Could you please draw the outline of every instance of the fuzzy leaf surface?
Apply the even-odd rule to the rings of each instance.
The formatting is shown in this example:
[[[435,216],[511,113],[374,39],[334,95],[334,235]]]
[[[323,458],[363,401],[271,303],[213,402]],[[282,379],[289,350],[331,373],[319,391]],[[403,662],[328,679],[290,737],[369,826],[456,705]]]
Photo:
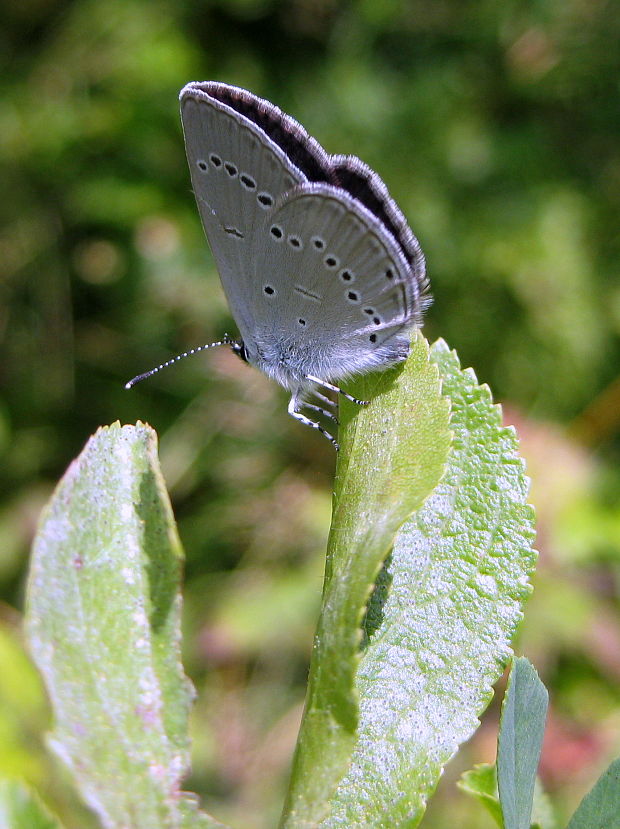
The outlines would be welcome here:
[[[31,651],[46,684],[56,724],[48,742],[70,771],[85,802],[96,812],[104,827],[166,828],[219,825],[197,809],[194,798],[179,788],[188,767],[187,717],[193,691],[183,672],[180,657],[180,584],[182,552],[158,461],[155,432],[140,422],[136,427],[115,425],[99,429],[69,468],[44,511],[34,544],[28,584],[26,626]]]

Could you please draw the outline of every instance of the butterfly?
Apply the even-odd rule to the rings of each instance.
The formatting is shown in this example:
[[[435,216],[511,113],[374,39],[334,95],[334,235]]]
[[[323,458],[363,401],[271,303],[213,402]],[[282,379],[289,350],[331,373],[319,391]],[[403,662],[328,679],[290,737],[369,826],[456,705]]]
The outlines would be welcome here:
[[[215,345],[229,345],[235,353],[292,392],[287,411],[297,420],[320,431],[338,448],[335,438],[302,410],[311,411],[336,421],[335,403],[322,392],[329,389],[363,406],[368,402],[355,399],[336,384],[349,377],[390,366],[407,359],[411,330],[422,323],[422,313],[430,302],[423,253],[417,240],[380,177],[354,155],[329,155],[299,123],[268,101],[245,90],[217,81],[187,83],[180,93],[181,115],[191,179],[201,219],[240,338],[228,338],[193,349],[130,381],[129,386],[183,357]]]

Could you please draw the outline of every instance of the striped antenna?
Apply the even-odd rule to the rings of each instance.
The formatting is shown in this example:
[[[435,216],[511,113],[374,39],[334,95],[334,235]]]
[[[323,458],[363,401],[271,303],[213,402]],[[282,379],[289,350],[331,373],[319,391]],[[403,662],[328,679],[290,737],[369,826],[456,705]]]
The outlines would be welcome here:
[[[224,338],[220,341],[202,345],[194,348],[178,355],[152,369],[133,378],[125,384],[125,389],[130,389],[139,382],[159,372],[163,369],[175,363],[184,358],[195,354],[213,347],[225,345],[231,346],[235,350],[235,346],[239,347],[239,344],[232,340],[228,335],[224,335]]]

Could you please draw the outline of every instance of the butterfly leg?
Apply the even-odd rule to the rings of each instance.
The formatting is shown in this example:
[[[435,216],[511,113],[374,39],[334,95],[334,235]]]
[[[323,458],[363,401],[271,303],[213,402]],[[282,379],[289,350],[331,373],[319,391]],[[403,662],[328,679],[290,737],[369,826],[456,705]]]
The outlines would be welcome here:
[[[307,374],[306,379],[332,391],[336,392],[342,395],[347,399],[359,405],[368,405],[371,401],[357,399],[347,393],[341,388],[314,376]]]
[[[318,423],[309,419],[299,411],[299,407],[304,404],[300,401],[297,393],[292,395],[292,396],[288,406],[288,413],[293,417],[303,424],[318,430],[322,434],[332,443],[337,451],[339,449],[339,445],[332,435],[330,434]]]
[[[315,397],[320,401],[327,406],[331,408],[336,408],[337,402],[319,392],[316,389],[312,392],[314,397]]]
[[[308,402],[303,402],[302,407],[313,410],[326,417],[330,419],[337,424],[339,423],[338,419],[336,414],[326,409]]]

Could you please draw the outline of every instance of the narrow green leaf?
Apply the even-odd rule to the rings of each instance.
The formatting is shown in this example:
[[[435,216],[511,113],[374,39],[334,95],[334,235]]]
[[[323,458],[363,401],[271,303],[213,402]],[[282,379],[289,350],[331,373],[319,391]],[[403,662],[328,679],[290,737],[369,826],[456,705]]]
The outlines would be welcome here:
[[[181,666],[179,618],[182,553],[157,457],[155,433],[145,424],[121,427],[117,424],[99,430],[64,476],[42,516],[34,544],[28,586],[26,623],[31,650],[45,681],[54,712],[55,729],[49,743],[70,770],[83,798],[107,827],[148,827],[215,826],[217,822],[198,812],[193,797],[180,791],[180,782],[188,767],[187,715],[193,692]]]
[[[355,681],[361,703],[358,736],[349,769],[332,800],[332,810],[322,826],[417,826],[446,762],[478,726],[478,717],[492,696],[492,688],[510,654],[510,638],[521,615],[521,603],[529,592],[528,578],[535,565],[533,511],[526,503],[528,484],[513,428],[502,427],[500,407],[494,405],[488,387],[479,385],[472,370],[461,371],[456,355],[441,341],[432,346],[432,359],[439,370],[445,395],[451,400],[453,441],[445,475],[424,504],[399,531],[384,575],[380,614],[375,613]],[[373,502],[371,477],[357,503]],[[369,510],[364,521],[353,515],[354,524],[371,525],[378,518]]]
[[[480,764],[463,774],[457,784],[461,790],[478,800],[490,813],[500,829],[504,829],[502,814],[498,795],[496,769],[495,765],[489,764]]]
[[[548,693],[530,662],[524,657],[514,659],[503,703],[498,745],[497,767],[498,787],[505,829],[530,829],[536,774],[540,757],[548,703]]]
[[[322,609],[316,633],[305,712],[297,748],[288,800],[284,810],[283,825],[298,828],[315,825],[328,811],[330,797],[346,769],[355,742],[358,711],[355,677],[359,656],[361,618],[379,570],[393,542],[397,530],[436,485],[444,468],[450,441],[448,403],[441,395],[437,366],[429,362],[428,344],[420,335],[414,339],[408,364],[377,375],[369,375],[357,381],[352,393],[373,402],[364,410],[353,404],[342,406],[341,447],[338,460]]]
[[[60,822],[49,813],[36,794],[19,781],[7,779],[2,779],[0,783],[0,829],[62,829]]]
[[[620,757],[612,762],[608,768],[600,777],[590,792],[586,794],[569,822],[567,829],[620,829]]]

